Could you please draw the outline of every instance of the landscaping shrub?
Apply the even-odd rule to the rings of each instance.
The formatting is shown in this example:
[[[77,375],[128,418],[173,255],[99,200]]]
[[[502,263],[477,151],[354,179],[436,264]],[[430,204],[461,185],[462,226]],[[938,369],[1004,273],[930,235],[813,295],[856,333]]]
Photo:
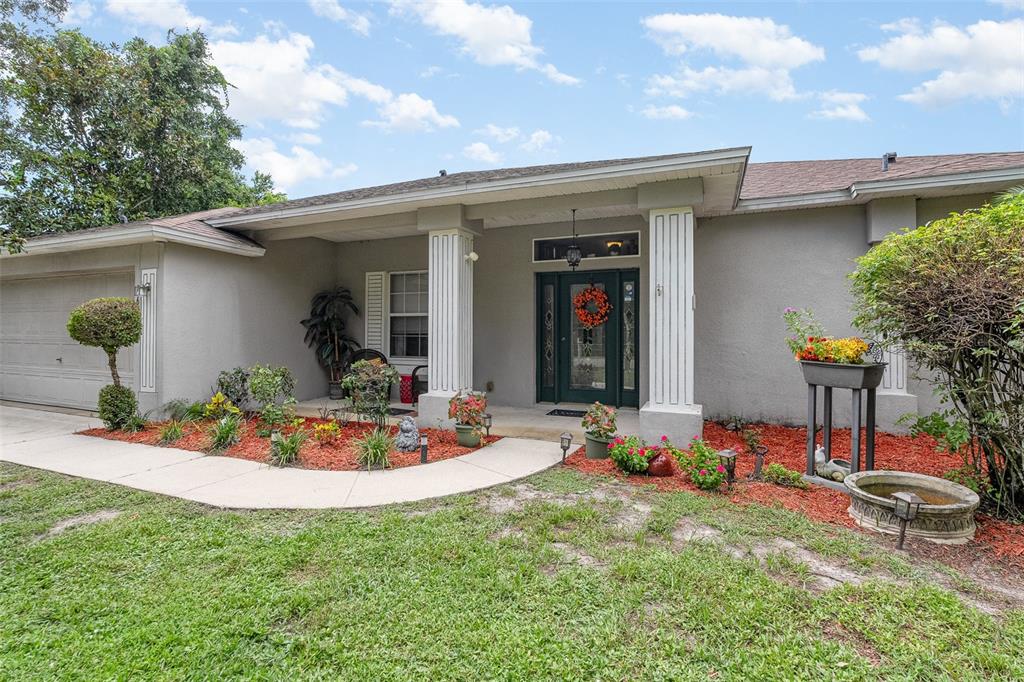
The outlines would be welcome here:
[[[301,447],[307,437],[305,431],[301,429],[296,429],[290,435],[285,435],[278,431],[271,433],[269,459],[270,463],[276,466],[287,466],[297,461]]]
[[[262,407],[269,404],[287,400],[293,397],[295,385],[294,379],[288,367],[275,367],[258,364],[249,369],[249,392],[254,400]]]
[[[236,406],[244,406],[249,398],[249,370],[241,367],[236,367],[231,370],[225,370],[220,373],[217,380],[217,391],[222,394],[232,403]]]
[[[219,419],[224,416],[229,415],[238,415],[242,411],[237,407],[221,392],[217,392],[211,398],[203,407],[203,417],[209,419]]]
[[[116,385],[107,385],[99,391],[98,409],[99,417],[109,430],[123,429],[130,424],[137,413],[138,407],[136,398],[132,390],[126,386]]]
[[[615,434],[616,430],[616,412],[614,408],[604,405],[599,402],[595,402],[587,411],[582,420],[581,425],[588,435],[594,438],[604,440],[612,438]]]
[[[339,437],[341,433],[341,429],[337,423],[333,421],[316,423],[313,428],[314,439],[322,446],[334,443]]]
[[[394,446],[394,439],[387,427],[378,427],[363,437],[355,441],[358,453],[358,463],[368,469],[378,468],[382,469],[390,466],[389,455]]]
[[[354,363],[342,382],[343,387],[349,391],[355,412],[380,427],[385,426],[390,412],[390,394],[392,386],[398,381],[399,375],[395,368],[377,359],[361,360]]]
[[[910,361],[936,376],[939,396],[953,413],[942,418],[955,429],[958,421],[969,436],[964,446],[965,464],[989,480],[985,501],[997,514],[1024,518],[1024,194],[1009,193],[1000,202],[937,220],[911,231],[890,235],[859,259],[851,276],[857,314],[853,324],[871,335],[903,349]]]
[[[177,420],[171,420],[160,429],[159,436],[161,444],[171,444],[182,438],[183,434],[183,423]]]
[[[240,416],[236,414],[229,414],[216,421],[210,430],[210,449],[215,452],[222,451],[239,442],[241,435],[241,426],[242,420]]]
[[[677,457],[681,468],[688,474],[691,481],[700,489],[709,491],[718,490],[727,478],[726,468],[720,464],[717,451],[706,444],[703,440],[695,438],[691,442],[689,452],[679,451]]]
[[[294,408],[295,402],[294,398],[289,398],[283,404],[279,404],[271,402],[264,405],[260,411],[260,419],[265,427],[271,429],[283,426],[292,423],[295,419],[295,412]]]
[[[97,298],[86,302],[71,312],[67,324],[67,330],[72,339],[86,346],[101,348],[107,355],[114,386],[122,386],[116,365],[116,356],[118,349],[134,345],[141,337],[142,325],[140,308],[134,300],[129,298]]]
[[[765,466],[762,475],[764,481],[770,483],[787,487],[792,487],[800,489],[807,489],[809,486],[807,482],[803,480],[801,473],[787,468],[780,463],[774,462]]]
[[[620,470],[628,474],[637,474],[646,472],[649,464],[649,452],[655,448],[649,448],[638,436],[617,437],[609,445],[609,456]]]
[[[140,432],[145,429],[147,422],[143,416],[136,414],[131,417],[128,420],[122,428],[125,432],[135,433]]]
[[[167,402],[163,407],[163,410],[171,420],[185,422],[194,422],[204,418],[205,408],[205,404],[200,401],[189,401],[185,399],[179,398]]]

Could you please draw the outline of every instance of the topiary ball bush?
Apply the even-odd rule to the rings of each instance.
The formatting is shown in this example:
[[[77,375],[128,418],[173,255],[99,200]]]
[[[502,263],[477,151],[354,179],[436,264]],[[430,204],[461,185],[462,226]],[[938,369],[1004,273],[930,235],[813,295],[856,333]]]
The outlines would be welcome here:
[[[132,422],[138,410],[137,400],[132,390],[126,386],[108,385],[100,389],[98,405],[99,417],[109,430],[123,429]]]
[[[120,348],[133,345],[139,341],[142,329],[141,313],[138,303],[131,298],[121,297],[92,299],[74,309],[68,318],[67,329],[72,339],[84,345],[98,347],[110,353]]]

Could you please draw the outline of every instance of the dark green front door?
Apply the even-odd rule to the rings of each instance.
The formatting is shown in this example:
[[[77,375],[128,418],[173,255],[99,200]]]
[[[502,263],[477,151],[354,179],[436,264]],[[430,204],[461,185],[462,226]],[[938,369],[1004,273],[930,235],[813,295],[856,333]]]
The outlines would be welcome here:
[[[538,273],[537,278],[538,335],[537,340],[537,401],[588,403],[596,401],[615,406],[638,406],[638,340],[639,280],[637,269],[568,273]],[[573,303],[575,296],[592,286],[604,290],[608,295],[612,308],[605,323],[591,328],[584,326],[577,317]]]

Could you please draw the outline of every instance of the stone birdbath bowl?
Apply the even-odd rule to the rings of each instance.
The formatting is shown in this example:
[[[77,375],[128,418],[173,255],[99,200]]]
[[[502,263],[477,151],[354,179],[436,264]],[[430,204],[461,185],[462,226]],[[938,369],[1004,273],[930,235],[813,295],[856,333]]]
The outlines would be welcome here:
[[[976,528],[974,514],[980,503],[979,495],[964,486],[944,479],[910,472],[872,470],[849,475],[843,480],[852,498],[848,513],[859,526],[887,534],[899,534],[899,520],[895,515],[895,502],[890,494],[902,491],[916,494],[926,501],[920,507],[916,518],[907,525],[907,535],[942,544],[963,544],[974,538]]]

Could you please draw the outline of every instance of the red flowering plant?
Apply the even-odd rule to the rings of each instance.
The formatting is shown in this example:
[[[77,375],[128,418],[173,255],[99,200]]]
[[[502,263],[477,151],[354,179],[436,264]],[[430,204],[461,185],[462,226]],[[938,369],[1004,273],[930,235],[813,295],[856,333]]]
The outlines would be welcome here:
[[[581,425],[589,436],[602,441],[609,439],[616,433],[616,410],[599,402],[595,402],[588,410],[582,420]]]
[[[609,450],[609,456],[619,469],[627,474],[638,474],[647,472],[650,459],[659,452],[658,448],[647,446],[643,440],[636,436],[620,437],[611,441],[608,446]]]
[[[486,394],[472,391],[460,391],[450,399],[448,416],[458,424],[472,427],[474,433],[481,437],[483,436],[483,422],[487,407]]]
[[[680,466],[688,475],[691,481],[700,489],[709,491],[718,490],[726,480],[727,474],[725,467],[721,465],[717,452],[700,439],[694,438],[691,442],[689,451],[683,451],[673,448]]]

